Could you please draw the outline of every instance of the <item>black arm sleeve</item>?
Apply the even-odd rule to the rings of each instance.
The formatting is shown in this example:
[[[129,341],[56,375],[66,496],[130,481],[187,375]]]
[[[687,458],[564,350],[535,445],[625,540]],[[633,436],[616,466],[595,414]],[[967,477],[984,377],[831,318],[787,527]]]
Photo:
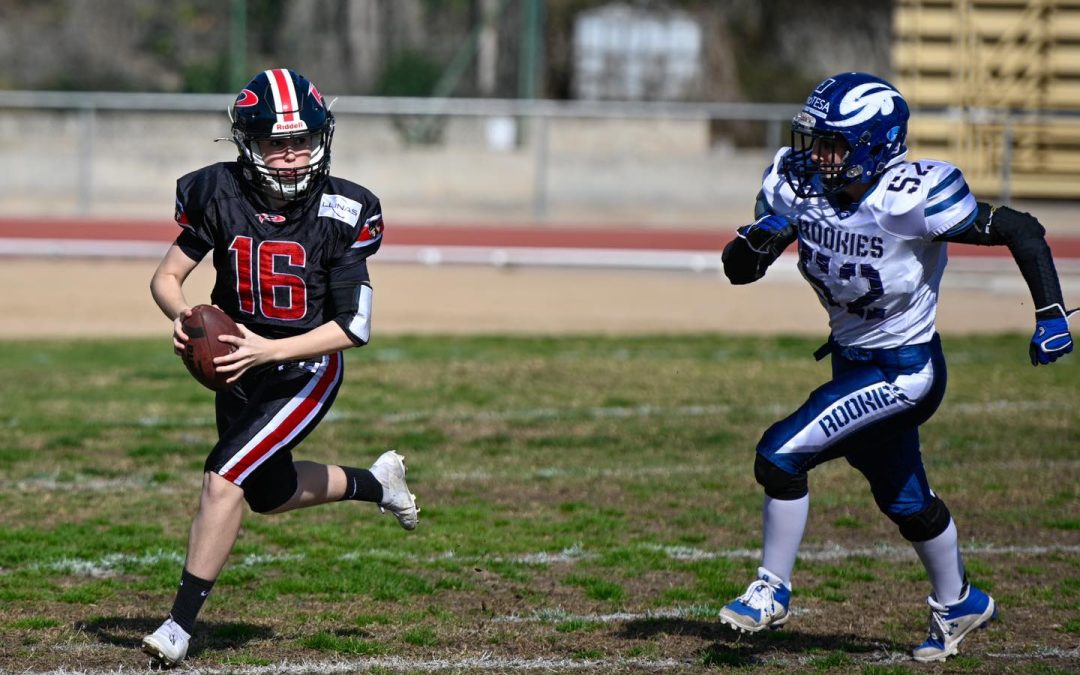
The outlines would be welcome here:
[[[329,287],[330,319],[337,323],[356,346],[364,345],[369,341],[371,312],[371,285],[366,261],[360,260],[347,266],[332,269]]]
[[[742,237],[737,237],[725,246],[722,255],[722,261],[725,274],[731,283],[736,285],[747,284],[762,278],[771,261],[765,256],[752,251],[746,241]]]
[[[1031,293],[1036,310],[1055,304],[1064,305],[1061,288],[1050,248],[1045,239],[1045,229],[1036,218],[1025,212],[1019,212],[1005,206],[994,208],[988,204],[979,202],[977,215],[971,226],[959,233],[943,235],[940,239],[948,242],[986,246],[1004,245],[1008,247]]]

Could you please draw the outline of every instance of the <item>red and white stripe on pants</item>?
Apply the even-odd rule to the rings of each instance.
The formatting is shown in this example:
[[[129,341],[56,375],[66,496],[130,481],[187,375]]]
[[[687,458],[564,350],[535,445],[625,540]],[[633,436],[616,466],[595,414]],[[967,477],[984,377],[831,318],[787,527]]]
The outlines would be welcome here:
[[[269,423],[223,465],[219,471],[220,475],[239,486],[247,476],[276,452],[304,431],[319,418],[320,413],[335,390],[335,384],[341,379],[343,355],[339,352],[324,357],[320,368],[304,388],[281,408]]]

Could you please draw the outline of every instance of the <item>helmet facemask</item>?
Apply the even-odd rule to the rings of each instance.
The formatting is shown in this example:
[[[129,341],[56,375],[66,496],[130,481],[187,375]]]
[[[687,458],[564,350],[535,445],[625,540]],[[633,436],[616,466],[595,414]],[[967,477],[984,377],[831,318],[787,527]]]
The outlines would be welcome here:
[[[238,129],[233,130],[233,141],[240,153],[239,160],[246,178],[259,190],[270,197],[288,202],[300,199],[323,181],[329,175],[330,149],[334,126],[331,116],[322,129],[311,132],[305,130],[286,134],[273,134],[266,136],[246,135]],[[288,140],[306,136],[310,138],[310,158],[306,166],[268,167],[258,142],[270,140]]]
[[[843,134],[816,130],[798,118],[806,113],[801,113],[793,120],[791,135],[791,151],[783,160],[783,170],[796,195],[801,198],[832,195],[844,189],[862,175],[862,168],[851,162],[854,153]],[[824,161],[824,157],[834,161]]]

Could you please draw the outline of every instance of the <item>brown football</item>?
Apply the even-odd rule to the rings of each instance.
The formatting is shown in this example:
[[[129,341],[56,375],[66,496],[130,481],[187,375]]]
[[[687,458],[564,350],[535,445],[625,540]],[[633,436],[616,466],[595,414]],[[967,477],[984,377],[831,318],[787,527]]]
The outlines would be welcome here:
[[[218,336],[227,334],[241,337],[242,333],[235,322],[221,310],[210,305],[198,305],[192,308],[192,314],[183,320],[182,327],[189,339],[182,355],[184,363],[195,379],[208,388],[217,391],[227,390],[231,385],[226,384],[229,374],[216,372],[213,358],[230,354],[235,348],[229,344],[218,340]]]

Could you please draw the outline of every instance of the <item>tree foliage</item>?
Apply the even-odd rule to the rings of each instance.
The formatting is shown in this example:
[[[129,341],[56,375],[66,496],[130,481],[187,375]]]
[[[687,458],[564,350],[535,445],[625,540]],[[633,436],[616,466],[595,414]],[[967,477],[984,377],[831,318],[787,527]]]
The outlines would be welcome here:
[[[62,0],[0,0],[0,86],[15,89],[109,90],[230,92],[229,72],[234,56],[230,27],[232,0],[178,0],[174,2]],[[830,72],[848,69],[869,70],[887,75],[891,4],[841,0],[621,0],[544,0],[542,97],[567,98],[573,89],[573,22],[581,12],[616,3],[658,12],[682,12],[693,16],[703,28],[705,81],[697,97],[706,100],[791,101],[793,90],[800,91]],[[247,24],[242,66],[250,72],[269,67],[291,66],[313,77],[324,90],[339,94],[425,95],[460,51],[468,48],[483,14],[480,0],[312,0],[287,4],[278,0],[243,0]],[[524,1],[516,0],[499,3],[496,96],[516,96],[520,71]],[[458,80],[452,95],[477,95],[475,68]]]

